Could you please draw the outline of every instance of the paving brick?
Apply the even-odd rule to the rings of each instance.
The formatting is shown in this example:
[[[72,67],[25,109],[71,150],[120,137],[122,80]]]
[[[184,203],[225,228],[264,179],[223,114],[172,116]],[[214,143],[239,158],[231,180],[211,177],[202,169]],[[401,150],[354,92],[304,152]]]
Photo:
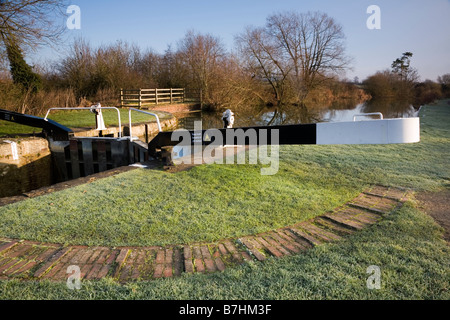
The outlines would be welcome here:
[[[202,256],[205,259],[210,259],[212,258],[210,253],[209,250],[208,246],[204,245],[205,246],[201,246],[200,249]]]
[[[7,275],[11,275],[12,274],[25,265],[30,261],[27,260],[17,260],[20,261],[13,266],[7,270],[6,270],[3,272]]]
[[[35,272],[34,277],[39,278],[55,264],[57,263],[57,261],[66,255],[71,249],[69,246],[58,251],[45,263]]]
[[[131,249],[125,248],[121,248],[115,260],[116,264],[115,272],[114,273],[113,278],[119,278],[119,279],[123,277],[123,275],[126,275],[129,269],[129,267],[125,265],[125,262],[129,254],[130,250]]]
[[[242,253],[239,253],[238,252],[231,254],[231,255],[233,262],[240,264],[243,263],[243,257]]]
[[[73,264],[67,263],[57,263],[45,274],[42,277],[45,279],[51,279],[58,280],[63,279],[66,277],[67,273],[67,269],[70,265],[74,265]]]
[[[220,271],[224,271],[226,267],[221,258],[215,258],[214,261],[218,270]]]
[[[345,212],[348,214],[352,215],[356,221],[367,224],[373,224],[378,222],[381,218],[380,216],[373,213],[357,209],[355,210],[346,210]]]
[[[272,232],[264,235],[263,239],[270,245],[278,251],[283,255],[291,255],[291,252],[284,247],[279,241],[278,239],[279,239],[283,242],[285,242],[284,240],[280,238],[273,232]]]
[[[147,259],[147,254],[151,252],[151,250],[143,249],[139,249],[135,250],[137,255],[135,259],[134,260],[134,264],[138,264],[141,265],[145,263]]]
[[[165,263],[168,264],[172,264],[173,262],[173,249],[171,248],[167,248],[165,251]]]
[[[6,251],[14,246],[19,242],[17,241],[10,241],[12,242],[7,242],[2,244],[1,246],[0,244],[0,254],[2,254]]]
[[[119,266],[123,264],[125,261],[128,255],[130,250],[128,249],[120,249],[120,250],[119,254],[115,260],[115,261]]]
[[[381,197],[363,193],[349,203],[349,205],[361,208],[380,214],[385,214],[391,212],[395,208],[396,208],[399,203],[397,200],[386,198],[381,198]]]
[[[153,276],[155,278],[160,278],[162,277],[165,266],[164,264],[156,264]]]
[[[236,247],[230,240],[227,240],[223,242],[223,244],[229,253],[234,253],[238,252],[237,248]]]
[[[36,265],[39,264],[35,261],[28,261],[27,263],[17,270],[16,270],[15,274],[19,274],[23,275],[25,274]]]
[[[253,261],[252,257],[246,252],[241,252],[242,258],[246,261]]]
[[[368,225],[374,224],[372,222],[366,219],[359,219],[356,217],[364,212],[365,211],[358,211],[357,214],[351,212],[350,209],[346,208],[342,209],[336,214],[338,215],[347,221],[358,224],[363,228]],[[357,210],[361,210],[359,209],[354,209]]]
[[[301,249],[297,246],[293,240],[286,240],[288,239],[282,237],[278,232],[274,231],[270,233],[269,232],[269,236],[280,243],[280,245],[281,245],[289,251],[289,255],[291,253],[297,254],[301,252]]]
[[[290,230],[298,236],[304,239],[312,245],[314,246],[319,245],[323,242],[321,241],[315,237],[312,236],[303,231],[299,225],[297,228],[297,224],[296,226],[290,228]]]
[[[194,259],[194,261],[195,271],[200,273],[204,273],[205,271],[205,266],[203,264],[203,260],[201,259]]]
[[[192,249],[194,259],[202,259],[202,254],[199,246],[193,246]]]
[[[241,238],[242,243],[244,244],[257,260],[262,261],[263,261],[266,259],[265,255],[261,253],[252,241],[248,238]]]
[[[47,257],[49,257],[52,255],[48,252],[49,248],[40,246],[34,246],[32,250],[28,251],[26,255],[22,256],[21,258],[28,260],[35,260],[46,252],[47,252]],[[53,249],[49,249],[54,251],[55,253],[54,248]],[[44,260],[39,260],[42,261]]]
[[[97,258],[95,262],[99,264],[101,264],[105,263],[107,258],[110,254],[111,253],[110,250],[106,249],[102,249],[99,253]]]
[[[292,245],[299,249],[301,251],[303,251],[307,249],[304,244],[299,242],[301,240],[293,234],[287,230],[283,229],[280,229],[276,231],[277,234],[284,239],[286,239],[287,242]]]
[[[163,277],[168,278],[173,276],[173,272],[172,265],[170,265],[166,264],[164,269],[163,276]]]
[[[7,263],[12,259],[8,257],[0,257],[0,266],[1,266]]]
[[[206,268],[206,269],[208,272],[212,272],[217,271],[216,265],[215,264],[213,260],[209,258],[205,259],[204,260],[204,264]]]
[[[98,273],[96,277],[98,279],[104,278],[105,277],[111,273],[112,273],[112,269],[113,269],[112,265],[108,264],[107,265],[103,265]]]
[[[120,252],[119,250],[109,250],[111,251],[107,252],[107,257],[104,263],[106,263],[108,265],[112,264],[116,259],[118,256]],[[100,263],[100,259],[96,261],[99,263]]]
[[[316,238],[321,239],[326,242],[328,242],[339,239],[339,237],[315,226],[310,223],[305,224],[301,226]]]
[[[283,256],[283,252],[282,254],[278,249],[271,245],[262,237],[255,237],[254,240],[257,241],[262,244],[263,247],[272,255],[279,258]]]
[[[151,277],[154,271],[152,267],[152,263],[156,259],[152,259],[153,255],[153,250],[149,249],[141,249],[136,251],[136,256],[134,260],[131,272],[130,279],[135,279],[142,278],[142,279]]]
[[[322,216],[322,217],[330,220],[339,224],[341,224],[348,228],[353,229],[357,231],[361,230],[365,227],[362,224],[348,219],[338,214],[326,214]]]
[[[375,194],[381,197],[387,196],[389,189],[390,188],[378,185],[374,185],[376,186],[371,186],[371,187],[364,191],[364,193],[368,193]]]
[[[80,264],[89,264],[88,260],[89,261],[91,257],[95,252],[96,251],[95,248],[91,248],[93,249],[86,249],[84,253],[80,258]]]
[[[86,279],[89,280],[93,279],[97,279],[98,274],[101,269],[103,265],[101,264],[96,263],[95,265],[94,263],[92,268],[86,276]]]
[[[91,264],[93,264],[96,260],[98,256],[99,256],[102,251],[103,253],[103,249],[99,248],[93,248],[93,252],[90,257],[86,262],[86,263]]]
[[[276,231],[279,235],[285,238],[289,241],[294,245],[299,248],[300,251],[304,251],[313,246],[310,244],[305,240],[299,237],[287,229],[280,229]]]
[[[3,273],[10,268],[16,264],[20,262],[20,260],[15,258],[10,259],[7,263],[6,263],[2,266],[0,268],[0,273]]]
[[[181,251],[180,249],[174,249],[173,267],[173,271],[175,276],[180,276],[183,270],[183,263]]]
[[[127,264],[125,266],[124,264],[121,268],[117,268],[116,274],[115,274],[114,278],[118,278],[119,282],[124,282],[128,280],[131,276],[131,265]]]
[[[222,255],[218,249],[217,247],[211,249],[214,250],[211,252],[213,252],[211,256],[212,256],[213,259],[221,257]]]
[[[190,246],[184,246],[183,250],[183,254],[186,261],[187,260],[192,259],[192,252]]]
[[[10,248],[5,254],[5,256],[12,258],[20,257],[27,254],[30,250],[33,250],[33,246],[24,244],[22,243],[18,243],[18,244]]]
[[[32,249],[32,250],[27,251],[26,255],[21,256],[21,258],[28,260],[34,260],[36,259],[44,253],[48,251],[49,248],[40,246],[34,246]],[[49,254],[48,257],[50,256]]]
[[[165,260],[165,250],[163,249],[159,249],[157,252],[156,259],[156,263],[159,264],[164,264]]]
[[[218,246],[219,252],[223,255],[227,255],[228,253],[228,251],[223,243],[219,243]]]
[[[193,273],[194,271],[194,266],[191,260],[186,260],[184,261],[185,271],[188,273]]]
[[[408,190],[399,189],[395,188],[390,188],[378,186],[375,186],[366,191],[363,192],[366,194],[370,194],[368,195],[376,196],[393,200],[398,201],[402,201],[407,194],[408,194]]]
[[[356,230],[345,227],[341,224],[336,223],[330,220],[324,219],[323,217],[319,217],[315,219],[314,218],[314,223],[322,227],[332,231],[333,233],[338,234],[344,236],[352,234],[356,231]]]
[[[391,208],[378,208],[378,206],[371,206],[363,204],[355,203],[349,203],[349,205],[354,207],[377,213],[378,214],[383,215],[388,213],[393,209]]]
[[[92,264],[83,264],[85,265],[81,266],[80,272],[82,273],[80,275],[81,279],[87,278],[85,277],[89,274],[90,270],[94,267],[93,266]]]
[[[83,263],[82,258],[86,253],[88,249],[82,248],[75,248],[75,250],[77,250],[76,254],[73,256],[71,258],[69,262],[74,265],[79,265]]]
[[[310,228],[314,229],[315,230],[319,233],[331,240],[328,241],[340,240],[342,237],[339,235],[333,232],[328,231],[326,228],[316,225],[311,223]]]
[[[128,249],[128,253],[126,258],[121,265],[122,266],[118,265],[117,269],[119,280],[120,282],[124,282],[130,278],[134,270],[134,269],[138,269],[136,265],[135,266],[135,262],[139,255],[140,251],[141,250],[135,249]]]

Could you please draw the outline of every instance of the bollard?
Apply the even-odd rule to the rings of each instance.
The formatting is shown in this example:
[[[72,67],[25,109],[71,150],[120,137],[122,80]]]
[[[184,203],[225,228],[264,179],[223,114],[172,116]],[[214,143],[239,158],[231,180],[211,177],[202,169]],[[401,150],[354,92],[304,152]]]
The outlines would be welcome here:
[[[223,114],[222,119],[224,124],[224,128],[233,128],[234,122],[234,113],[229,109],[227,109]]]

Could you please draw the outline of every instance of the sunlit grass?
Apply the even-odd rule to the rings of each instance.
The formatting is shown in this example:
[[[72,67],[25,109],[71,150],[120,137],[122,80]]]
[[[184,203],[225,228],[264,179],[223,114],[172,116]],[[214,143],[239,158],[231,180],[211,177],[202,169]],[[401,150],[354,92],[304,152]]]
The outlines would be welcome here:
[[[422,142],[418,144],[382,146],[285,146],[280,148],[280,171],[274,176],[260,176],[261,165],[213,165],[197,167],[189,171],[172,174],[159,171],[139,169],[70,189],[21,202],[0,208],[0,235],[15,238],[71,244],[106,245],[110,246],[179,244],[200,241],[211,241],[267,231],[311,218],[334,208],[350,200],[370,184],[380,184],[413,188],[417,190],[432,190],[448,185],[450,174],[448,159],[450,152],[450,107],[443,103],[438,106],[430,106],[422,109]]]
[[[48,118],[70,128],[96,128],[95,115],[88,110],[84,111],[72,110],[66,110],[62,111],[56,110],[49,114]],[[6,121],[0,121],[0,136],[19,134],[39,133],[43,130],[40,128],[35,128]],[[105,124],[106,127],[113,126],[117,126],[119,123],[117,111],[113,109],[104,109],[102,112]],[[141,113],[135,112],[132,111],[132,123],[151,122],[156,122],[155,117]],[[122,125],[128,125],[129,117],[128,109],[119,109],[121,122]],[[169,113],[161,111],[150,111],[153,113],[157,114],[161,120],[169,119],[173,116]],[[44,117],[45,115],[40,116]]]
[[[0,299],[88,299],[99,300],[103,299],[184,300],[235,300],[253,300],[344,299],[348,300],[371,299],[433,299],[450,300],[449,286],[450,270],[448,266],[450,254],[449,246],[442,239],[442,231],[431,218],[422,213],[411,203],[407,203],[402,209],[375,225],[335,243],[326,244],[308,251],[304,254],[280,259],[270,259],[262,263],[250,263],[217,273],[207,275],[195,274],[185,274],[181,277],[147,282],[135,282],[122,285],[108,278],[97,281],[82,281],[80,290],[69,290],[64,282],[25,282],[18,280],[0,281]],[[367,289],[367,268],[372,265],[379,266],[381,273],[381,290],[371,290]]]

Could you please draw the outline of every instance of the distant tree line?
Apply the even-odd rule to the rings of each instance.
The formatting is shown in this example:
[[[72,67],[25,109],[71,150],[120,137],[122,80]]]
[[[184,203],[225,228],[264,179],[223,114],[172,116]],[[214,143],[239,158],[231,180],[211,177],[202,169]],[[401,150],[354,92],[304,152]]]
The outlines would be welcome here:
[[[371,95],[372,99],[381,100],[379,99],[401,100],[419,106],[443,98],[450,97],[450,74],[446,74],[437,78],[437,82],[428,79],[424,81],[419,81],[419,76],[417,70],[411,66],[411,60],[414,54],[410,52],[404,52],[402,57],[397,59],[392,63],[391,68],[377,72],[373,75],[369,76],[363,83],[365,90]]]

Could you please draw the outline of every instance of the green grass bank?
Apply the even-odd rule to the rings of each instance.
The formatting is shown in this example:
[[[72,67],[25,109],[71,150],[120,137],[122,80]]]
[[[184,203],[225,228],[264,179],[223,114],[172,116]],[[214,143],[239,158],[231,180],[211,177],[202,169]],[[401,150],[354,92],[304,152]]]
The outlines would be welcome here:
[[[413,188],[417,190],[434,190],[448,185],[450,177],[448,158],[450,151],[450,107],[445,101],[437,105],[424,107],[421,112],[422,124],[422,143],[407,145],[343,146],[284,146],[280,148],[280,171],[274,176],[260,176],[261,165],[208,165],[197,167],[189,171],[174,173],[141,169],[128,172],[66,190],[13,204],[0,208],[0,235],[12,238],[77,245],[136,246],[179,244],[202,241],[208,242],[262,232],[282,227],[317,216],[350,200],[370,184],[380,184]]]
[[[410,145],[375,146],[290,146],[280,148],[280,171],[276,176],[259,176],[260,166],[243,165],[205,166],[174,174],[147,170],[136,170],[85,185],[0,208],[0,235],[5,237],[75,244],[124,245],[174,244],[195,241],[207,241],[269,230],[318,215],[351,199],[370,184],[381,184],[412,188],[419,192],[449,188],[450,172],[448,157],[450,153],[450,106],[446,100],[423,108],[420,114],[422,125],[422,143]],[[177,278],[121,285],[109,279],[93,282],[83,281],[81,291],[71,291],[62,283],[45,282],[0,281],[0,299],[307,299],[450,299],[450,248],[442,238],[443,230],[411,200],[400,210],[377,224],[340,241],[319,246],[301,255],[247,264],[218,273],[206,275],[187,275]],[[366,285],[367,269],[372,264],[381,268],[381,290],[369,290]]]

